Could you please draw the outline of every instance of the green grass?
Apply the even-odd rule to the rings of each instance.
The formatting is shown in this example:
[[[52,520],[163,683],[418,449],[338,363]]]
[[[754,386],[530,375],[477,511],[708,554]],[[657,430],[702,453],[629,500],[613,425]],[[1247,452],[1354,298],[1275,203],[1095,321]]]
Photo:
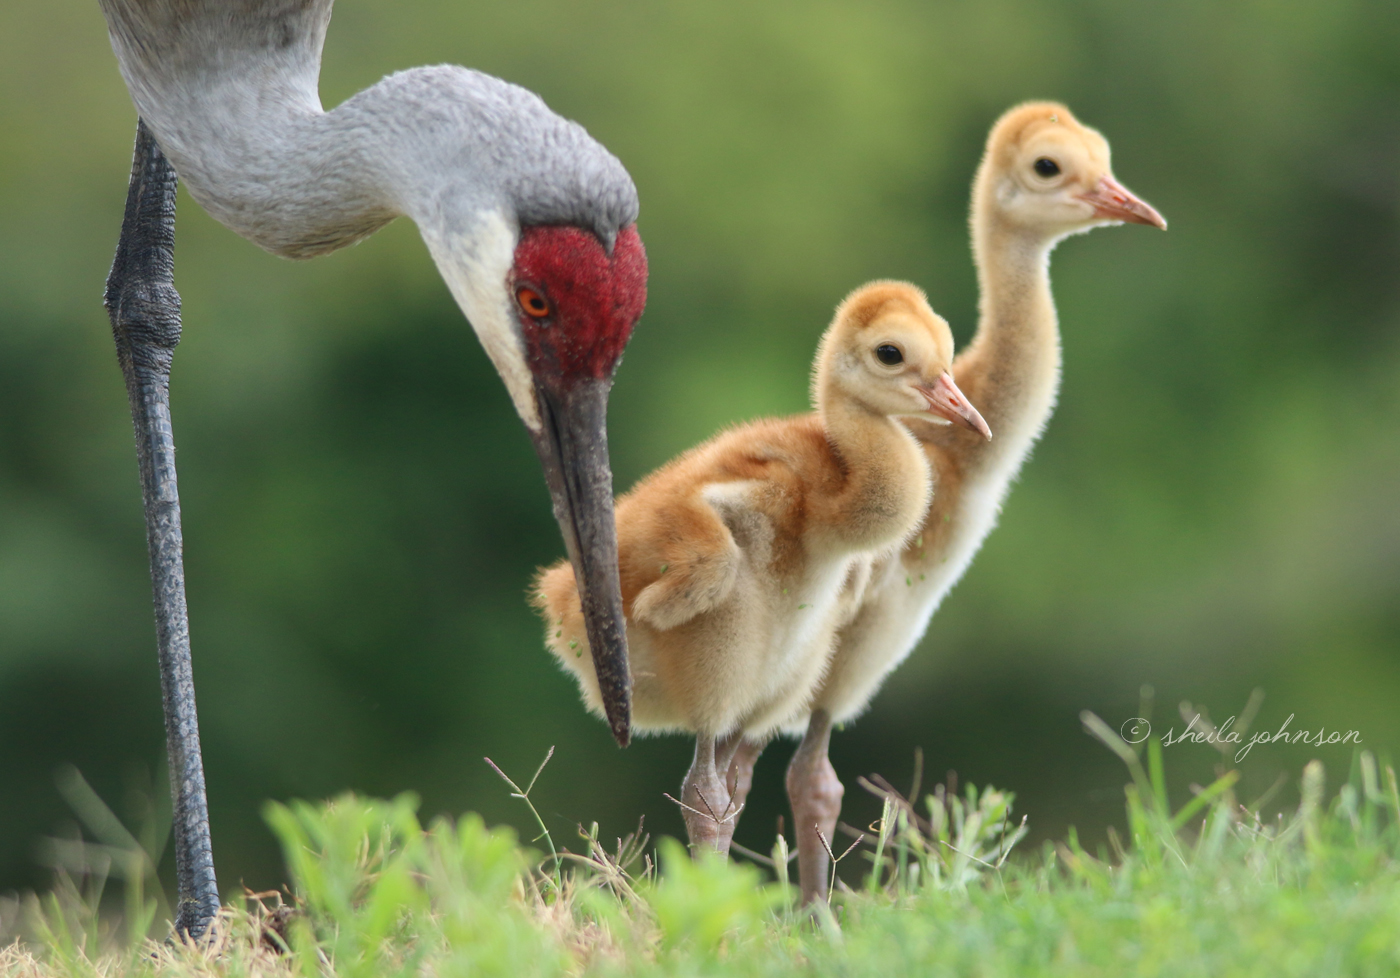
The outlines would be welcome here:
[[[770,868],[690,857],[674,840],[633,837],[605,849],[593,829],[570,841],[540,837],[557,857],[523,846],[510,830],[488,827],[474,814],[421,827],[412,796],[382,802],[346,796],[322,805],[268,805],[267,819],[283,844],[294,897],[250,894],[224,910],[211,943],[199,947],[149,940],[158,904],[129,884],[121,917],[99,915],[102,874],[60,878],[54,891],[24,906],[25,938],[0,953],[0,976],[254,976],[682,975],[1061,976],[1375,976],[1400,974],[1400,800],[1394,770],[1358,753],[1351,781],[1328,799],[1319,762],[1302,771],[1299,806],[1268,820],[1235,799],[1231,770],[1174,813],[1168,808],[1158,745],[1147,744],[1147,764],[1093,716],[1085,725],[1125,759],[1133,779],[1126,789],[1128,837],[1093,855],[1074,838],[1008,859],[1024,828],[1011,818],[1011,795],[990,789],[950,797],[939,788],[918,807],[888,790],[883,818],[845,859],[866,861],[865,883],[805,912],[786,878],[786,844],[777,839]],[[138,884],[146,873],[132,861],[128,878]]]

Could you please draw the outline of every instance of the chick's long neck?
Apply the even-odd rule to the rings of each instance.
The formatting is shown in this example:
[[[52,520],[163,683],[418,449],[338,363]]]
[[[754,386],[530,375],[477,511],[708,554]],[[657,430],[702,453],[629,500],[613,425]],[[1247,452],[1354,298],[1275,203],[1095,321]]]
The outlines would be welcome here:
[[[1059,383],[1061,358],[1058,326],[1048,274],[1048,260],[1055,240],[1008,224],[990,207],[991,190],[980,186],[973,221],[973,242],[980,289],[980,323],[972,344],[953,363],[955,381],[988,422],[994,436],[990,443],[959,429],[926,428],[918,432],[926,442],[941,449],[947,460],[958,463],[965,479],[994,475],[1009,479],[1014,474],[1053,411]]]

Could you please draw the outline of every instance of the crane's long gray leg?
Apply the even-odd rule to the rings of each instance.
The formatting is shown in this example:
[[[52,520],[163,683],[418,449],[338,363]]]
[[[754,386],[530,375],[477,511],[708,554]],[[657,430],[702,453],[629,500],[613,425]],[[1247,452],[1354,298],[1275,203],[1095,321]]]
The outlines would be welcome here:
[[[818,836],[819,830],[827,845],[834,845],[834,833],[840,810],[844,789],[828,758],[831,718],[827,711],[819,709],[812,713],[806,734],[790,762],[786,776],[786,784],[793,816],[798,846],[799,873],[803,905],[827,894],[830,862],[826,847]]]
[[[180,299],[173,283],[173,259],[176,175],[143,122],[138,122],[132,172],[120,238],[104,296],[132,411],[146,519],[172,796],[178,900],[175,927],[180,933],[202,937],[219,908],[193,686],[182,555],[182,539],[169,401],[169,376],[173,351],[181,335]]]

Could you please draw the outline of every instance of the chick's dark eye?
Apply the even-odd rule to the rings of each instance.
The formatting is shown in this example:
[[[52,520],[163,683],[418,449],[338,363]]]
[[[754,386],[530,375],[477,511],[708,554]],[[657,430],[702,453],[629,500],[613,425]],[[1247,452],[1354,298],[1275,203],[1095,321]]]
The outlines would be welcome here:
[[[903,356],[901,351],[893,345],[886,344],[878,347],[875,352],[877,357],[883,364],[892,366],[903,362]]]
[[[1044,157],[1036,160],[1033,165],[1035,171],[1041,178],[1048,178],[1056,176],[1060,173],[1060,168],[1054,160]]]

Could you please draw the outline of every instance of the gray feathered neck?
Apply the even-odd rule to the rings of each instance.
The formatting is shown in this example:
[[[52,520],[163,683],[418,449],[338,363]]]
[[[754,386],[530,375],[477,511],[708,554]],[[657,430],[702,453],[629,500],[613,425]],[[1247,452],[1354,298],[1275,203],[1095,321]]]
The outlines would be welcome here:
[[[320,104],[316,83],[332,0],[100,0],[124,77],[140,112],[191,193],[218,220],[272,252],[291,257],[309,257],[354,243],[400,214],[409,215],[427,235],[468,237],[483,214],[498,213],[517,225],[572,224],[592,230],[610,246],[617,232],[638,217],[637,190],[620,162],[576,124],[553,113],[537,95],[466,67],[440,66],[397,72],[326,114]]]

